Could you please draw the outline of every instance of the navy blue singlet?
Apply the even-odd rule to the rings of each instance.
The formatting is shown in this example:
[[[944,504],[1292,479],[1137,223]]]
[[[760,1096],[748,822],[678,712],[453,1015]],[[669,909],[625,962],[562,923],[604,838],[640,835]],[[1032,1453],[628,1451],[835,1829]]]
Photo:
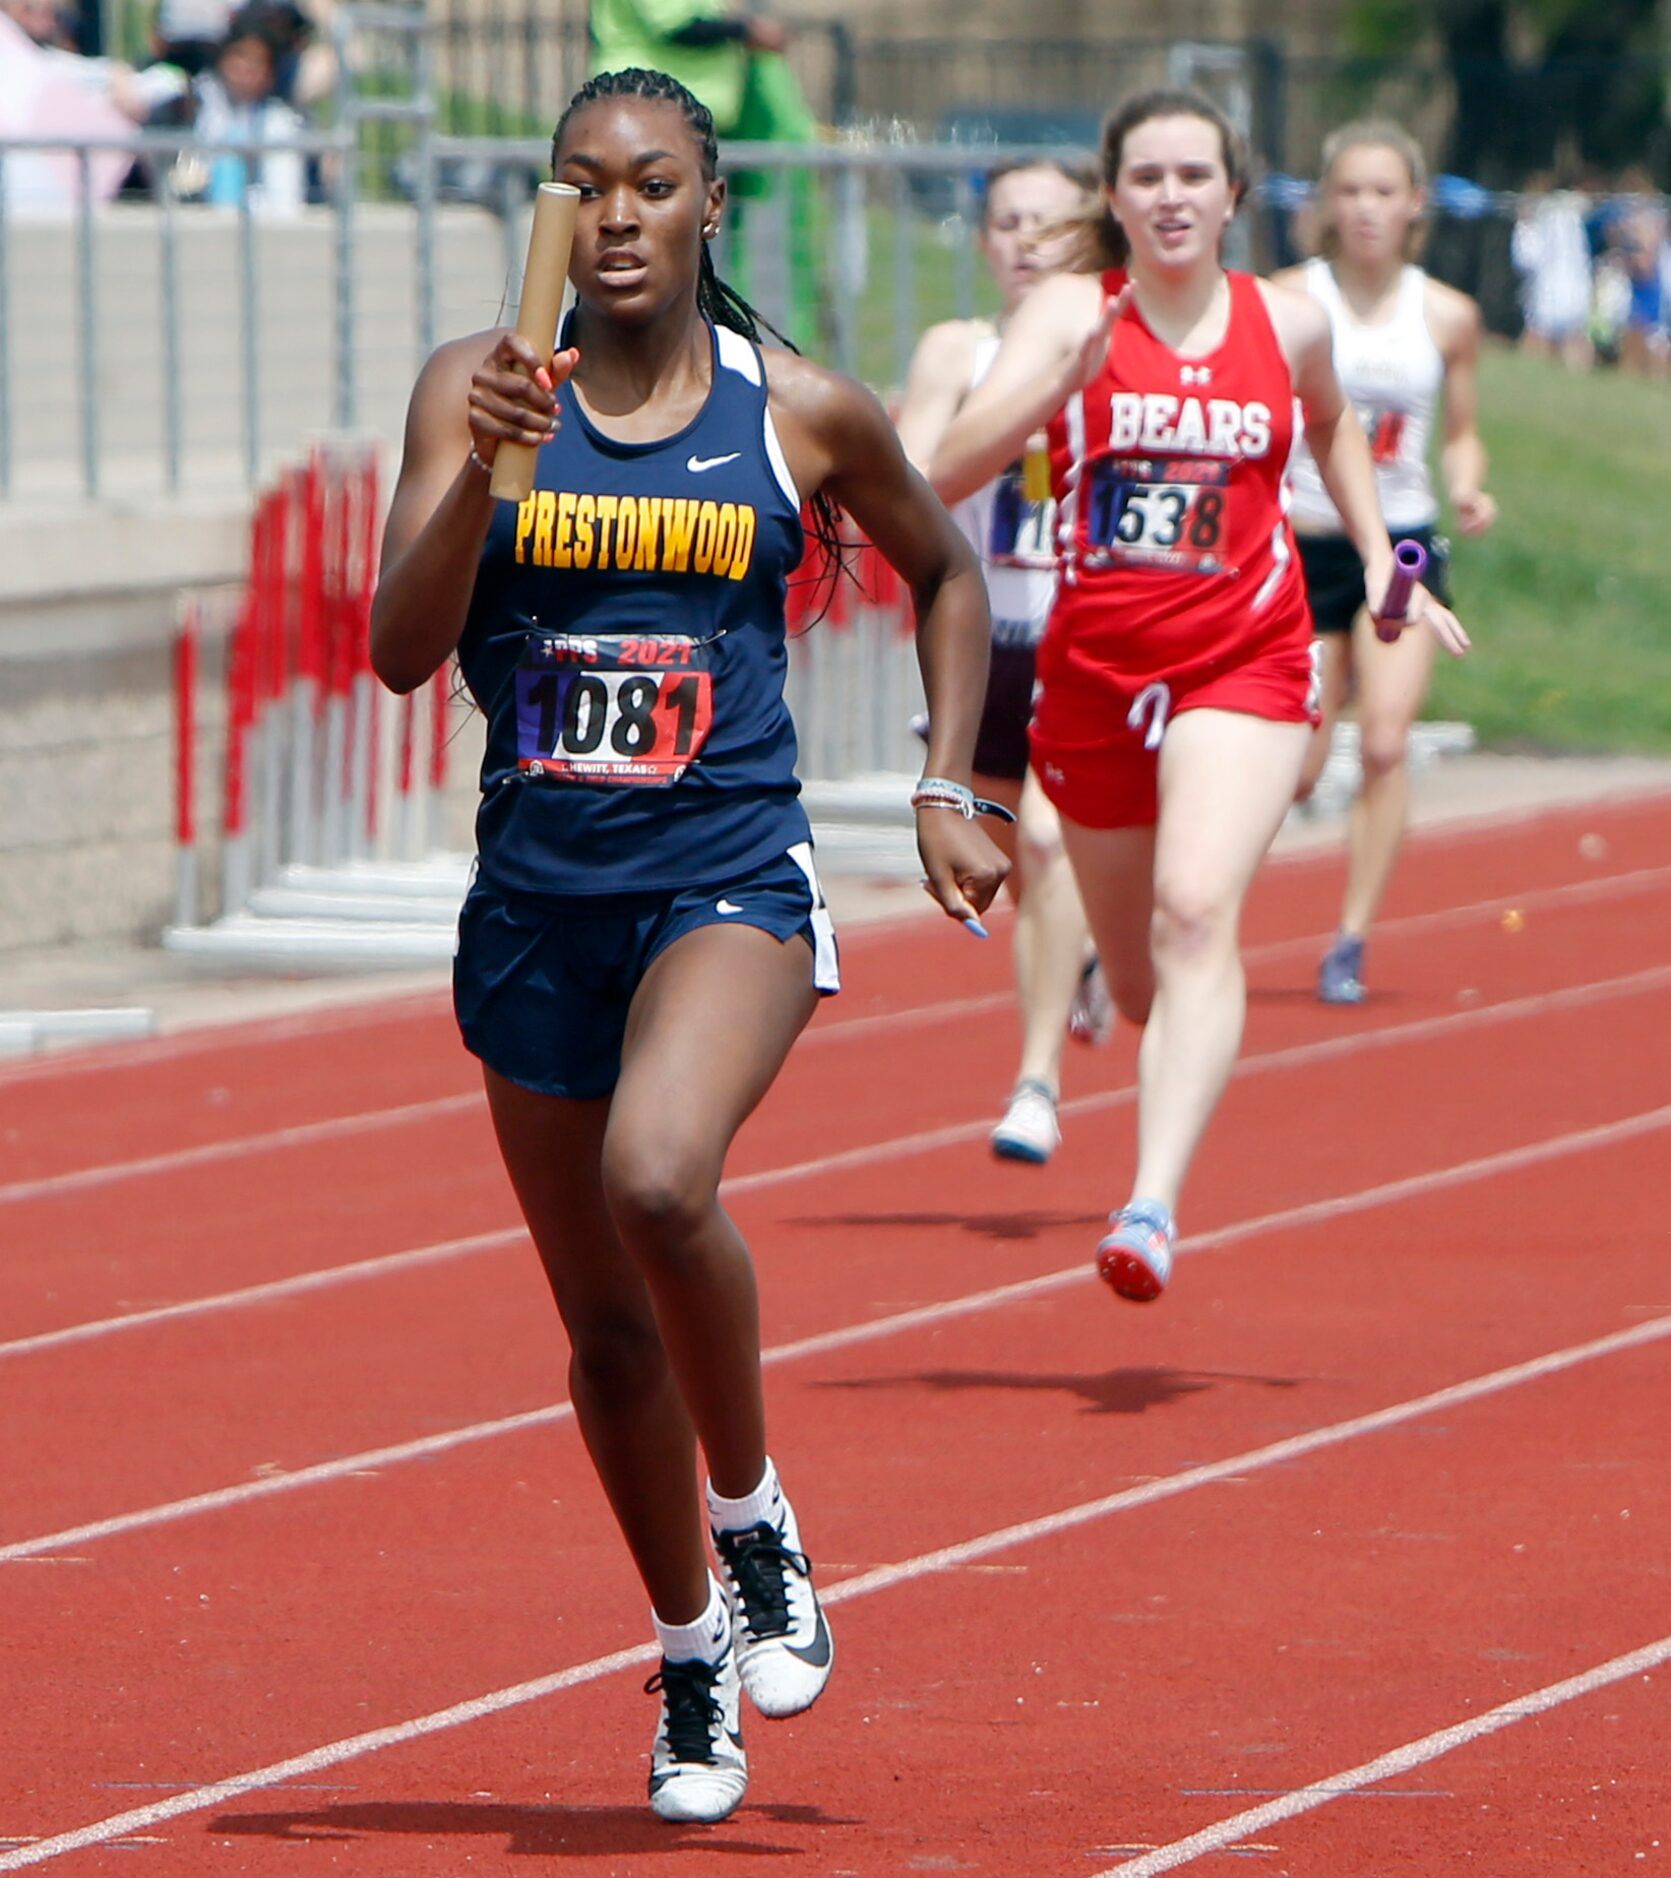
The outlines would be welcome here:
[[[488,721],[477,832],[482,872],[509,893],[583,895],[671,890],[731,880],[810,837],[795,772],[795,731],[782,695],[786,668],[785,583],[805,547],[798,498],[771,422],[760,349],[732,330],[713,327],[712,389],[696,418],[677,434],[645,445],[610,440],[585,417],[569,384],[559,388],[560,433],[539,451],[534,491],[521,505],[501,502],[490,526],[459,651],[464,680]]]

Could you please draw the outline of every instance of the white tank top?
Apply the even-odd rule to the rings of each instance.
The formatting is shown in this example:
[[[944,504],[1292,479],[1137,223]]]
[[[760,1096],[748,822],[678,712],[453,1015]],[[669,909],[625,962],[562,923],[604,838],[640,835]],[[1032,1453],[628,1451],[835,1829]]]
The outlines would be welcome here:
[[[1315,258],[1304,267],[1304,287],[1329,311],[1333,333],[1333,361],[1345,394],[1355,407],[1371,445],[1381,509],[1389,532],[1431,526],[1439,514],[1428,466],[1429,443],[1444,381],[1445,363],[1428,329],[1425,313],[1426,275],[1414,265],[1403,268],[1392,318],[1369,326],[1358,321],[1344,301],[1328,262]],[[1343,526],[1301,437],[1291,463],[1293,522],[1307,533],[1341,532]]]
[[[988,592],[994,645],[1037,645],[1053,605],[1056,582],[1054,552],[1055,505],[1048,495],[1048,467],[1041,451],[1038,465],[1015,463],[993,481],[952,506],[952,518],[980,558]],[[981,382],[998,354],[1000,339],[995,333],[978,342],[969,391]]]

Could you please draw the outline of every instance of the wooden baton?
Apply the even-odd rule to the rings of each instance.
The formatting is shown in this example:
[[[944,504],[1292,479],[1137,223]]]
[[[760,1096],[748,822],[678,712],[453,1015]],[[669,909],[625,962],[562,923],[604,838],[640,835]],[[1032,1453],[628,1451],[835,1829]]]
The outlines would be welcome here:
[[[552,356],[566,283],[580,191],[571,184],[541,183],[535,200],[516,331],[531,344],[544,363]],[[532,491],[538,446],[507,442],[501,442],[494,456],[490,487],[494,497],[519,502]]]

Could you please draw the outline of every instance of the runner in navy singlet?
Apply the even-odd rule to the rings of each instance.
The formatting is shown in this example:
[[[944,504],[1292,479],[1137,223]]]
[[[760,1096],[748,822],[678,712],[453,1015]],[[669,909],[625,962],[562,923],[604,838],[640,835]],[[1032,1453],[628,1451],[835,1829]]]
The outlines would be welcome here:
[[[770,1717],[799,1713],[823,1689],[834,1655],[795,1518],[767,1454],[753,1262],[716,1196],[728,1147],[837,973],[834,944],[794,774],[795,734],[783,701],[785,583],[802,555],[804,506],[827,541],[840,502],[914,592],[933,725],[918,810],[918,843],[931,890],[951,917],[975,920],[999,888],[1007,863],[972,821],[968,783],[988,660],[988,614],[977,560],[901,451],[882,407],[856,383],[756,343],[750,311],[716,280],[706,251],[725,207],[710,113],[667,75],[633,70],[594,77],[570,103],[553,139],[554,174],[582,191],[570,276],[578,303],[555,356],[543,360],[512,331],[481,334],[440,347],[415,387],[373,616],[373,664],[397,692],[423,684],[454,651],[487,723],[477,876],[461,915],[454,998],[465,1043],[480,1057],[499,1144],[572,1344],[571,1392],[583,1434],[648,1595],[662,1657],[649,1798],[663,1819],[717,1821],[735,1809],[747,1785],[739,1697]],[[505,440],[540,445],[535,491],[519,505],[493,501],[488,473]],[[709,1471],[705,1505],[696,1483],[696,1443]]]

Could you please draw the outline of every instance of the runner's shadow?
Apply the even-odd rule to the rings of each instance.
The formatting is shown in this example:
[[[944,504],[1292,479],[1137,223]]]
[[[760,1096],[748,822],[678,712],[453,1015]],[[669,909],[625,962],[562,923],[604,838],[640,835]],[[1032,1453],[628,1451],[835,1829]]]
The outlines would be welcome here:
[[[786,1223],[810,1227],[878,1227],[935,1228],[956,1227],[976,1236],[1002,1242],[1029,1241],[1062,1227],[1104,1226],[1107,1214],[1036,1211],[968,1213],[950,1211],[874,1213],[854,1212],[802,1216]]]
[[[1290,1389],[1300,1386],[1300,1378],[1256,1376],[1232,1372],[1181,1371],[1156,1367],[1126,1367],[1095,1374],[1028,1374],[987,1370],[943,1370],[857,1379],[826,1379],[814,1385],[823,1388],[861,1390],[923,1387],[940,1392],[991,1390],[1059,1392],[1078,1396],[1092,1414],[1137,1415],[1225,1384],[1244,1384],[1267,1389]]]
[[[478,1836],[503,1839],[506,1854],[579,1857],[647,1855],[698,1847],[708,1855],[800,1856],[803,1848],[734,1836],[754,1816],[757,1822],[816,1828],[860,1824],[807,1805],[747,1805],[727,1824],[686,1829],[657,1820],[644,1806],[578,1806],[410,1800],[340,1804],[302,1810],[225,1814],[209,1822],[208,1831],[228,1837],[264,1836],[291,1843],[347,1843],[375,1836],[421,1836],[432,1839]]]

